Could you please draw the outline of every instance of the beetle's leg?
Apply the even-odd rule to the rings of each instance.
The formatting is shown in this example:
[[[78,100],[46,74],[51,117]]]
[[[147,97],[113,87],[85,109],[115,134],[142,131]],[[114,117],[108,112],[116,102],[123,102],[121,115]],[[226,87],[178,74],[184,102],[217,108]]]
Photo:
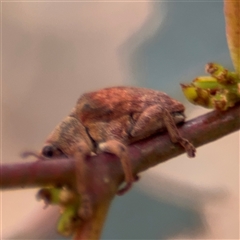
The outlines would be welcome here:
[[[179,132],[172,116],[168,110],[164,109],[163,110],[163,119],[166,127],[170,136],[172,142],[175,143],[179,143],[183,146],[187,153],[189,157],[195,157],[196,148],[186,139],[181,136]]]
[[[137,137],[140,135],[144,134],[145,136],[150,135],[155,131],[159,130],[164,127],[166,127],[170,136],[171,141],[174,143],[180,143],[185,149],[189,157],[194,157],[195,155],[195,147],[186,139],[182,137],[181,136],[177,128],[176,123],[181,122],[183,122],[185,118],[183,114],[180,114],[182,113],[172,115],[171,113],[160,105],[155,105],[146,109],[139,117],[133,128],[130,133],[133,137]]]
[[[93,208],[92,204],[91,197],[87,190],[88,181],[87,172],[87,166],[85,162],[87,155],[91,155],[91,151],[88,146],[88,145],[83,142],[81,142],[75,149],[73,158],[75,159],[76,163],[75,169],[76,179],[76,189],[78,193],[80,196],[80,206],[78,212],[79,217],[83,219],[89,219],[92,215]]]
[[[111,153],[119,157],[122,165],[125,176],[125,179],[126,185],[116,193],[119,195],[121,195],[127,192],[131,187],[133,182],[137,180],[137,176],[135,179],[133,175],[131,163],[129,158],[129,154],[126,146],[122,143],[117,140],[109,140],[105,142],[99,144],[99,148],[101,151]]]
[[[131,130],[130,129],[130,134],[132,137],[139,138],[142,136],[146,137],[151,135],[157,131],[166,128],[163,118],[164,111],[163,110],[160,105],[154,105],[145,109],[136,120],[132,119],[136,121]],[[185,118],[184,114],[180,113],[177,113],[172,116],[174,122],[177,123],[183,122]]]

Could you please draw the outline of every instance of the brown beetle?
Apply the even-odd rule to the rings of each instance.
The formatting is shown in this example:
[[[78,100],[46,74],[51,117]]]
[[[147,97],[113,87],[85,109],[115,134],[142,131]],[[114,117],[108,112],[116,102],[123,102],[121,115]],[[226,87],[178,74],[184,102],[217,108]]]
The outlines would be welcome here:
[[[158,91],[149,89],[133,87],[110,87],[94,92],[86,93],[81,96],[72,112],[57,126],[47,139],[44,147],[41,152],[41,157],[48,158],[71,157],[75,159],[82,158],[91,152],[98,153],[99,151],[112,153],[119,157],[124,171],[126,186],[119,190],[117,194],[122,194],[129,190],[132,184],[136,179],[132,172],[131,164],[129,159],[127,145],[138,140],[146,138],[155,133],[164,129],[168,130],[172,143],[180,143],[185,149],[189,157],[195,157],[195,148],[189,141],[181,137],[177,129],[176,124],[185,121],[184,110],[184,106],[179,102],[171,98],[165,93]],[[78,189],[81,195],[84,203],[84,189]],[[83,165],[78,167],[84,169]],[[83,215],[88,215],[88,213],[83,213]],[[86,202],[88,201],[86,195]]]

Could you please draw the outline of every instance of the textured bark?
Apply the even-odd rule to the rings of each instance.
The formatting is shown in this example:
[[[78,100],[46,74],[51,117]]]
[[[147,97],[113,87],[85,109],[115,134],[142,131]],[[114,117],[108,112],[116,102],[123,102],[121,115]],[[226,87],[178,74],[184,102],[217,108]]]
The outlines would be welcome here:
[[[0,189],[20,188],[43,186],[56,183],[65,183],[72,184],[75,178],[74,173],[74,160],[68,159],[61,159],[61,160],[22,162],[10,164],[2,164],[0,167],[1,174]],[[194,144],[195,147],[198,147],[218,139],[240,129],[240,104],[237,104],[236,106],[224,112],[213,111],[184,123],[179,129],[181,135],[185,137]],[[184,153],[184,149],[179,144],[172,144],[167,133],[162,133],[147,139],[140,141],[129,146],[129,152],[135,174],[136,173],[143,171],[153,166]],[[116,157],[110,154],[104,153],[96,156],[90,157],[86,160],[90,172],[93,176],[94,179],[102,178],[105,172],[110,179],[118,184],[123,180],[123,172],[120,163]]]
[[[124,173],[119,159],[115,156],[111,154],[104,153],[93,157],[88,157],[86,160],[87,172],[89,181],[88,183],[88,190],[91,196],[93,207],[93,214],[91,218],[81,223],[75,233],[74,240],[99,239],[111,202],[114,197],[119,185],[124,180]],[[75,183],[75,161],[71,159],[60,159],[62,160],[38,161],[24,163],[4,164],[0,166],[1,175],[0,188],[5,189],[33,187],[43,186],[53,184],[67,184],[71,185]],[[197,147],[209,143],[240,129],[240,103],[234,107],[224,112],[213,111],[204,115],[200,116],[185,123],[179,127],[180,134],[185,137]],[[149,168],[183,153],[186,154],[183,148],[178,144],[172,144],[167,133],[162,133],[129,146],[129,153],[134,172],[136,174]]]

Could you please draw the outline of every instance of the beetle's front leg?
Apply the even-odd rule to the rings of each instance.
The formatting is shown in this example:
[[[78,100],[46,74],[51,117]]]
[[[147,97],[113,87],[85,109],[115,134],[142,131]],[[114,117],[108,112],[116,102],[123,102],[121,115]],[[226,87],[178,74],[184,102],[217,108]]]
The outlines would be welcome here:
[[[122,165],[125,176],[125,179],[126,185],[116,193],[119,195],[122,195],[128,191],[131,187],[134,181],[135,181],[139,178],[138,177],[134,177],[133,175],[131,163],[129,158],[129,154],[127,148],[124,144],[117,140],[109,140],[105,142],[99,144],[99,150],[102,150],[100,151],[111,153],[119,157],[120,160]]]

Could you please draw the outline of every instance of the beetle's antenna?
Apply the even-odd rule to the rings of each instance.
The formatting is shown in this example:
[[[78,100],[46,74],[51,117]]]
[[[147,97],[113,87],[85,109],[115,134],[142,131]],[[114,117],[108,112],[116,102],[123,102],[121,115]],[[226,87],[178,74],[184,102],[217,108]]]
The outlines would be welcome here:
[[[21,153],[20,152],[20,156],[23,158],[27,158],[31,156],[33,156],[37,158],[41,158],[40,157],[39,153],[32,151],[25,151]]]

